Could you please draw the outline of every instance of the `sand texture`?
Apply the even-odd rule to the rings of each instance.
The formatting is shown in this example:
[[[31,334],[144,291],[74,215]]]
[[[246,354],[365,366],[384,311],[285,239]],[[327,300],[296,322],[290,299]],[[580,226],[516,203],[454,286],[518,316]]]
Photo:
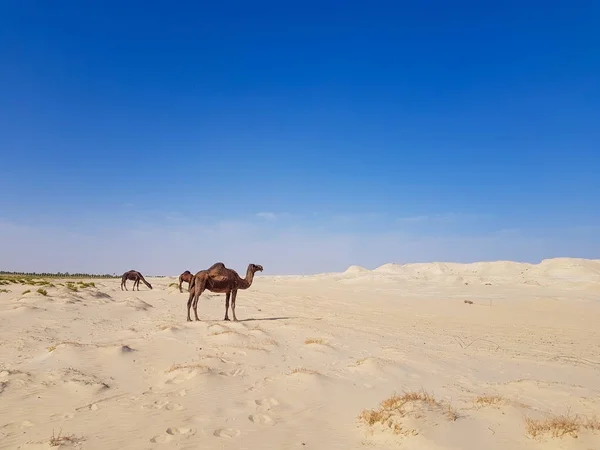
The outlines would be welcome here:
[[[403,265],[387,264],[372,271],[354,265],[345,272],[306,276],[257,276],[249,289],[238,293],[236,312],[240,322],[224,322],[224,294],[203,293],[199,303],[200,322],[186,322],[187,283],[182,294],[172,285],[178,277],[152,278],[153,291],[141,284],[140,291],[120,291],[120,279],[92,280],[95,285],[66,285],[68,280],[48,279],[49,284],[31,285],[10,282],[0,286],[0,449],[80,448],[85,449],[364,449],[404,449],[437,450],[600,449],[600,261],[560,258],[533,265],[503,261],[471,264],[436,263]]]

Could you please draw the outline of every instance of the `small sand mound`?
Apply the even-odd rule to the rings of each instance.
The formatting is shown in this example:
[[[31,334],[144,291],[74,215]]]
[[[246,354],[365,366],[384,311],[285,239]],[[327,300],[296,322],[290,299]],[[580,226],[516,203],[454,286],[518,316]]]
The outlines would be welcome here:
[[[127,302],[127,306],[132,308],[137,311],[147,311],[152,308],[154,306],[140,299],[136,298],[134,299],[128,299]]]
[[[398,264],[394,263],[389,263],[378,267],[374,270],[375,272],[390,273],[397,273],[403,270],[403,265]]]
[[[362,274],[370,272],[371,271],[363,267],[356,265],[352,265],[343,273],[346,274]]]

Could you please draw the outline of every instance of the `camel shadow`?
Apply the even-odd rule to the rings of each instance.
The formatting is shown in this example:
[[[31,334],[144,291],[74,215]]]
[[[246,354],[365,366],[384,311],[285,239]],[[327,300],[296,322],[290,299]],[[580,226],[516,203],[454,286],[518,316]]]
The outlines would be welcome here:
[[[239,319],[238,322],[259,321],[266,321],[285,320],[296,319],[300,317],[265,317],[263,318],[253,318]]]
[[[263,318],[254,318],[238,319],[238,322],[266,321],[289,320],[298,319],[321,320],[323,319],[320,317],[315,317],[317,318],[312,317],[308,318],[309,317],[265,317]],[[227,322],[222,319],[203,319],[202,322],[220,323]],[[230,323],[235,323],[234,321],[230,321]]]

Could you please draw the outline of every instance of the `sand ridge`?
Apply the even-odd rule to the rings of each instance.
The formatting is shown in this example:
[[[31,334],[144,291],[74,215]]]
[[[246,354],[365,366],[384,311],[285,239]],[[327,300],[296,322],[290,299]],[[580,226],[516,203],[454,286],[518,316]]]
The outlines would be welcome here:
[[[173,286],[178,277],[150,278],[154,290],[120,291],[118,279],[93,280],[94,286],[54,279],[40,285],[2,284],[0,295],[0,449],[68,448],[101,449],[177,447],[187,449],[203,447],[229,449],[278,448],[537,449],[600,449],[600,431],[594,418],[600,419],[600,333],[597,326],[600,318],[600,260],[558,258],[531,265],[506,261],[465,264],[443,263],[395,265],[387,264],[371,270],[354,265],[344,272],[297,277],[257,276],[250,289],[238,292],[237,311],[239,322],[223,322],[224,295],[203,293],[198,310],[202,322],[185,321],[187,295]]]

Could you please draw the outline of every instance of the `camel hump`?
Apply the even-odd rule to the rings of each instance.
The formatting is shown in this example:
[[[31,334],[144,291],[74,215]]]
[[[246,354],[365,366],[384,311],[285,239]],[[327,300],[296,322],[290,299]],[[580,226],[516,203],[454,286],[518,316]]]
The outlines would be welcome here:
[[[225,274],[217,274],[210,277],[210,278],[212,282],[224,282],[228,280],[228,276]]]

